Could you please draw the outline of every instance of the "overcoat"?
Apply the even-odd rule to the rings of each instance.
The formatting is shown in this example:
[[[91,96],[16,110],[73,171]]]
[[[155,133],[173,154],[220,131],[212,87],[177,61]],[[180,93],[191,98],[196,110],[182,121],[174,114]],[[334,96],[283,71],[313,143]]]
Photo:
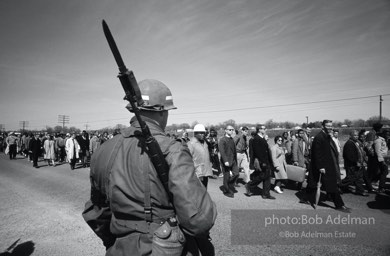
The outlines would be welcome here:
[[[322,185],[326,192],[333,193],[338,192],[338,185],[341,181],[338,157],[338,151],[336,146],[332,138],[327,134],[323,131],[320,131],[315,137],[312,144],[311,160],[312,164],[312,170],[309,174],[308,182],[310,187],[315,187],[319,179],[320,168],[324,168],[326,173],[322,175]]]
[[[74,154],[77,160],[79,157],[79,153],[80,147],[76,139],[74,139],[70,138],[66,140],[66,142],[65,147],[68,159],[69,160],[73,159],[74,156]]]
[[[304,147],[308,147],[307,143],[302,139],[297,139],[293,142],[292,149],[292,157],[293,162],[297,162],[299,167],[307,168],[306,165],[304,153]],[[302,144],[305,143],[305,146]]]
[[[285,157],[285,153],[284,148],[280,147],[276,144],[271,147],[271,149],[272,161],[275,168],[275,169],[278,168],[278,171],[274,170],[275,179],[287,179],[286,167],[287,165]]]
[[[210,155],[208,147],[208,145],[205,140],[205,142],[200,144],[199,140],[194,137],[193,137],[187,144],[192,156],[195,168],[195,172],[198,178],[199,177],[205,177],[212,176],[213,174],[212,169],[212,165],[210,159]]]
[[[55,159],[55,144],[54,140],[45,140],[44,145],[44,159]]]

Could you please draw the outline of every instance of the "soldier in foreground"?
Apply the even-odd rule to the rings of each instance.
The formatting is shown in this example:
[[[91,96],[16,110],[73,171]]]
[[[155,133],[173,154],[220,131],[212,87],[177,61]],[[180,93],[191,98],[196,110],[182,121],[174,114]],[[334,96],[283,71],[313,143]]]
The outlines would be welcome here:
[[[166,136],[164,132],[168,117],[168,110],[175,109],[170,90],[161,82],[154,80],[143,80],[139,85],[142,96],[146,101],[144,106],[140,108],[140,114],[149,127],[152,134],[159,144],[169,166],[169,190],[171,197],[165,190],[144,147],[144,141],[137,118],[133,117],[130,122],[131,126],[112,139],[106,142],[93,154],[91,162],[91,200],[87,202],[83,216],[89,225],[102,240],[107,249],[107,255],[157,255],[154,250],[156,235],[162,241],[172,239],[171,243],[184,244],[184,238],[179,235],[176,239],[163,231],[159,234],[160,228],[167,222],[177,222],[186,236],[206,236],[213,225],[217,214],[215,205],[204,187],[196,176],[193,161],[188,147]],[[197,247],[192,244],[185,247]],[[211,251],[208,255],[214,255]]]
[[[195,169],[190,151],[185,143],[178,142],[168,137],[164,132],[168,118],[168,111],[176,108],[173,103],[172,95],[168,87],[159,81],[150,79],[142,81],[139,85],[135,79],[133,72],[127,69],[121,57],[107,24],[103,21],[103,29],[109,45],[120,71],[118,77],[125,92],[125,99],[129,101],[128,109],[136,115],[130,121],[131,126],[123,131],[112,139],[104,143],[93,155],[91,166],[91,199],[86,204],[83,216],[86,221],[94,231],[102,240],[107,249],[106,255],[149,255],[162,256],[199,255],[198,251],[203,245],[196,242],[200,238],[208,239],[209,231],[214,224],[217,214],[215,205],[204,187],[195,175]],[[214,255],[214,247],[210,246],[209,250],[202,251],[202,255]],[[185,243],[185,235],[189,242]]]

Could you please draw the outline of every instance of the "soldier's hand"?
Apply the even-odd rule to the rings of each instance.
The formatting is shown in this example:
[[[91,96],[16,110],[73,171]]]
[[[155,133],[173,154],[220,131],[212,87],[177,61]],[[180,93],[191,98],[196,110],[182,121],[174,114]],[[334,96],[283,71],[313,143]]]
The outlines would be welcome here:
[[[298,162],[294,162],[293,164],[294,166],[298,166]]]
[[[225,166],[229,166],[229,162],[225,162],[225,164],[224,162]]]
[[[325,174],[326,172],[324,168],[322,168],[318,171],[320,171],[320,173]]]

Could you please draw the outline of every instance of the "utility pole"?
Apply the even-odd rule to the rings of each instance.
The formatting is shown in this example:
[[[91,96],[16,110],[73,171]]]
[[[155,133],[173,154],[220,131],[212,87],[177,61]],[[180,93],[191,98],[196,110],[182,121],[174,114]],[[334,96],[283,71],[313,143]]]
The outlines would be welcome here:
[[[85,124],[85,128],[87,128],[84,130],[88,131],[88,129],[89,125],[87,124]]]
[[[65,115],[58,115],[58,123],[62,123],[62,127],[64,130],[65,123],[69,123],[70,117]]]
[[[1,133],[4,129],[5,131],[5,125],[4,124],[0,124],[0,131]]]
[[[380,107],[379,112],[379,121],[381,124],[382,118],[382,104],[383,98],[382,100],[382,95],[380,95],[380,99],[379,102],[380,106],[378,107]]]
[[[25,127],[29,126],[28,125],[28,121],[20,121],[19,124],[20,127],[22,127],[22,133],[24,133]]]
[[[306,116],[306,123],[308,126],[308,116]]]

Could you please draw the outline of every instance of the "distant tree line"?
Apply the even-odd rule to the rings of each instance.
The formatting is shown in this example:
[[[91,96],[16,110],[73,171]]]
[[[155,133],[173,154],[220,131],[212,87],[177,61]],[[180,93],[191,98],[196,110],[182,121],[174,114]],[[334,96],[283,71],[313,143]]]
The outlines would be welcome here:
[[[208,129],[213,128],[218,131],[223,131],[227,125],[231,125],[238,129],[241,127],[246,126],[250,128],[255,127],[260,124],[263,124],[269,129],[291,130],[298,126],[304,128],[321,128],[321,124],[322,120],[306,123],[296,123],[288,121],[278,122],[272,120],[274,119],[270,119],[263,123],[259,122],[255,123],[236,123],[234,119],[230,119],[223,122],[213,125],[208,124],[204,124]],[[373,124],[379,120],[379,116],[373,116],[366,120],[362,119],[349,120],[351,119],[346,119],[342,121],[333,120],[333,124],[335,128],[350,127],[372,127]],[[81,129],[73,126],[69,127],[66,126],[64,127],[58,125],[53,127],[48,126],[44,129],[40,130],[24,130],[24,132],[30,132],[36,133],[38,132],[45,133],[45,132],[54,134],[55,133],[81,133]],[[166,132],[179,134],[187,129],[191,129],[200,122],[195,121],[190,124],[188,123],[174,124],[166,126]],[[107,127],[99,129],[91,130],[87,130],[87,132],[96,131],[100,133],[106,132],[110,133],[114,133],[115,130],[119,130],[127,127],[126,125],[118,124],[113,127]],[[382,123],[386,125],[390,125],[390,119],[382,116]],[[23,132],[21,129],[20,132]]]

